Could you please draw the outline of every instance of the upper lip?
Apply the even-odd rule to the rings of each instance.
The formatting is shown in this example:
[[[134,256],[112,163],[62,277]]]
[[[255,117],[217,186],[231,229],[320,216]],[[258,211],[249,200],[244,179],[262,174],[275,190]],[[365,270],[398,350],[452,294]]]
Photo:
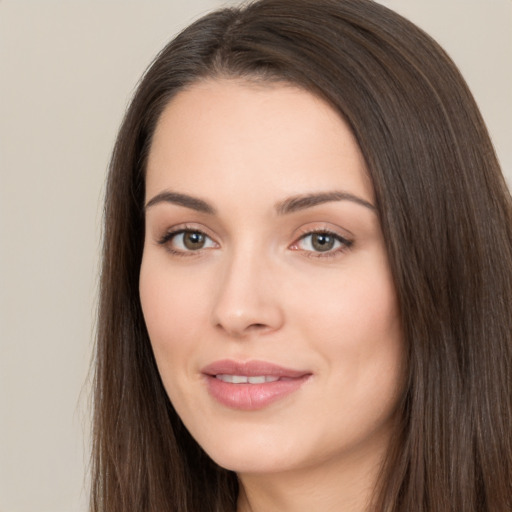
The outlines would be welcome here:
[[[231,360],[219,360],[207,365],[201,370],[203,374],[212,376],[221,375],[258,376],[271,376],[285,378],[299,378],[307,375],[311,375],[311,372],[293,369],[288,368],[268,362],[255,360],[243,362]]]

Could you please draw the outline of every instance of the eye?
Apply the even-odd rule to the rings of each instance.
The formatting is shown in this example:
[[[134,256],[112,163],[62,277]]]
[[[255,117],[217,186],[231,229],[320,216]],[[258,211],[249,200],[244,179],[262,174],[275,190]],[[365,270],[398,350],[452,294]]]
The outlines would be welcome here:
[[[316,253],[315,256],[321,256],[323,252],[326,256],[336,254],[347,249],[352,245],[353,242],[335,233],[328,231],[315,231],[302,235],[291,247],[290,249],[306,251],[312,253]]]
[[[184,229],[177,230],[166,233],[163,238],[159,240],[159,244],[166,245],[171,252],[176,253],[184,253],[197,251],[205,249],[215,248],[217,245],[210,237],[203,232],[198,230]]]

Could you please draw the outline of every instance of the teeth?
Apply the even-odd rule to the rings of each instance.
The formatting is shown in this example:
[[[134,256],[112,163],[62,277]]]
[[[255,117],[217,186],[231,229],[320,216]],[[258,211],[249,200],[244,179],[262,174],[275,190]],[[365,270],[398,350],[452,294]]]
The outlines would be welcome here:
[[[248,382],[251,384],[261,384],[266,382],[266,377],[262,376],[256,376],[252,377],[248,377]]]
[[[254,384],[261,384],[269,382],[274,382],[280,379],[279,377],[273,376],[246,376],[234,375],[220,374],[215,377],[224,382],[235,384],[247,384],[245,383]]]

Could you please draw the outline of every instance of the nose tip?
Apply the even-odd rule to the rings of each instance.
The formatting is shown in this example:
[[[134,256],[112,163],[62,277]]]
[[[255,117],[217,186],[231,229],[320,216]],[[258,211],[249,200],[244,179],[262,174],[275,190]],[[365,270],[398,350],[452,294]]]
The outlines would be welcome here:
[[[284,320],[283,312],[279,303],[275,279],[271,279],[269,266],[257,265],[250,265],[247,261],[242,265],[233,265],[223,277],[213,310],[212,320],[215,327],[231,336],[239,338],[252,334],[271,332],[280,328]]]
[[[216,328],[225,332],[234,337],[242,337],[251,333],[264,333],[274,330],[278,324],[267,319],[267,323],[253,321],[246,311],[237,311],[232,313],[226,313],[222,315],[218,315],[215,324]]]
[[[222,301],[215,310],[214,317],[214,323],[216,328],[223,331],[231,336],[239,338],[251,334],[271,332],[280,328],[282,324],[282,314],[277,306],[269,303],[257,302],[250,302],[251,297],[242,298],[239,294],[237,298],[232,296],[228,301],[224,296]]]

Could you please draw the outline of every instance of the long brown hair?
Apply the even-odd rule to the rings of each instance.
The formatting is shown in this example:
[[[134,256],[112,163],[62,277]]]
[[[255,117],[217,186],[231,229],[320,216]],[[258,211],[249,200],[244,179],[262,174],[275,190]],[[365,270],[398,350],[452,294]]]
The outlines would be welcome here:
[[[170,404],[156,368],[139,301],[138,282],[144,235],[143,201],[145,164],[154,128],[165,105],[180,90],[204,78],[223,77],[291,82],[325,99],[349,123],[365,157],[372,182],[397,293],[407,348],[407,381],[399,408],[399,425],[376,487],[372,512],[504,512],[512,509],[512,204],[483,120],[464,81],[444,51],[428,36],[401,16],[369,0],[261,0],[241,8],[226,9],[209,14],[189,27],[165,47],[144,75],[122,124],[112,158],[106,193],[103,260],[97,345],[91,512],[223,512],[235,510],[238,488],[236,475],[215,465],[190,436]]]

